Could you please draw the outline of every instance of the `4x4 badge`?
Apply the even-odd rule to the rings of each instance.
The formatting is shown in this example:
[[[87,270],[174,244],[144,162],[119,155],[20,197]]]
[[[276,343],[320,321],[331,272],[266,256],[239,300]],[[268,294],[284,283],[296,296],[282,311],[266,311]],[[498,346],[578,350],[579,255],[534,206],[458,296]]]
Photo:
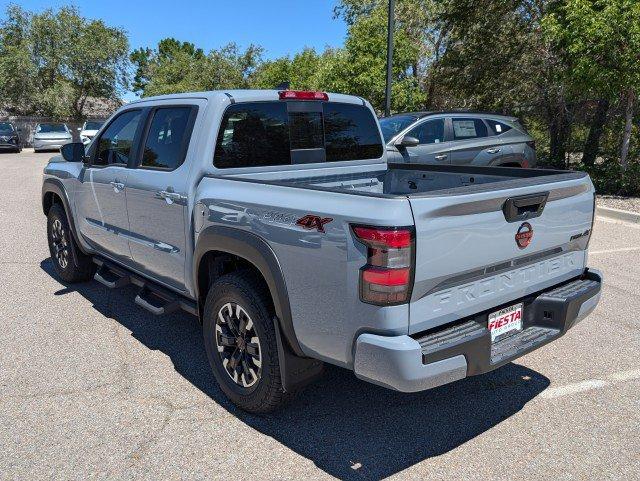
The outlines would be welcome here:
[[[330,218],[322,218],[316,215],[306,215],[296,221],[296,225],[303,227],[305,229],[310,230],[317,229],[317,231],[323,233],[325,232],[324,227],[325,224],[330,222],[334,219]]]
[[[530,244],[533,237],[533,230],[532,226],[528,222],[524,222],[519,228],[515,235],[515,239],[516,243],[520,249],[524,249]]]

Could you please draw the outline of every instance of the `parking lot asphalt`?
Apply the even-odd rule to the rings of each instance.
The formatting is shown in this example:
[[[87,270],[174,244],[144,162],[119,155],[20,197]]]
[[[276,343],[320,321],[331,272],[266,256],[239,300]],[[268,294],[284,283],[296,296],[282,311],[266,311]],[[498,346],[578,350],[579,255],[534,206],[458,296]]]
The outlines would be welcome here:
[[[360,381],[346,370],[328,367],[323,377],[284,410],[267,417],[251,416],[236,409],[223,397],[210,373],[197,320],[181,313],[156,318],[134,304],[134,289],[111,291],[95,282],[67,286],[55,279],[46,243],[46,225],[40,204],[41,172],[50,154],[34,154],[25,150],[22,154],[0,154],[0,285],[0,480],[55,479],[359,479],[591,479],[640,479],[640,226],[599,218],[591,244],[590,264],[605,273],[603,299],[595,312],[561,339],[494,372],[418,394],[401,394]]]

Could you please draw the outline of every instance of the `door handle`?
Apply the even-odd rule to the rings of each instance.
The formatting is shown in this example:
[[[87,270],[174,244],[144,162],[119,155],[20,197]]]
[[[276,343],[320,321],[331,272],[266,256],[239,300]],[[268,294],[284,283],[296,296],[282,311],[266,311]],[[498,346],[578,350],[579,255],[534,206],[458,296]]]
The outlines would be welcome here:
[[[499,153],[501,149],[499,148],[491,148],[487,150],[488,153],[493,154]]]
[[[174,202],[185,201],[187,200],[187,197],[175,192],[166,191],[166,190],[156,191],[156,197],[160,199],[164,199],[167,204],[173,204]]]
[[[448,156],[446,155],[448,154],[438,154],[440,155],[435,155],[435,159],[440,161],[441,160],[446,160]]]
[[[119,182],[115,181],[110,182],[110,183],[116,193],[121,191],[124,190],[125,186],[124,183]]]

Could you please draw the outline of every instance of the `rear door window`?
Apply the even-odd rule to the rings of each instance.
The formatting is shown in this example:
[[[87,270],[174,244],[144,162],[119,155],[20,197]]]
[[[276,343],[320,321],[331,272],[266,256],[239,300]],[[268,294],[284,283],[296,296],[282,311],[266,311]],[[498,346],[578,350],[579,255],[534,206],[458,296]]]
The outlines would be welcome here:
[[[152,120],[149,127],[144,146],[141,164],[142,167],[169,170],[173,170],[183,163],[190,138],[192,121],[191,116],[193,109],[189,106],[159,108],[154,111]]]
[[[378,128],[374,117],[365,106],[341,103],[287,101],[271,102],[240,103],[230,106],[223,116],[214,155],[214,165],[219,168],[250,167],[371,159],[382,157],[383,148]]]
[[[487,128],[482,119],[476,118],[453,118],[452,120],[454,140],[463,140],[487,137],[488,133]]]

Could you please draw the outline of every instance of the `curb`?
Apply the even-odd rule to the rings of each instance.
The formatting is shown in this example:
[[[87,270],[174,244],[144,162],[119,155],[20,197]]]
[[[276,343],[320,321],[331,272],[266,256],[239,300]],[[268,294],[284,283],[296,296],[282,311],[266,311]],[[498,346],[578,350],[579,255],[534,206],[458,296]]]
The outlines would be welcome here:
[[[597,206],[596,211],[596,215],[597,215],[622,221],[640,224],[640,213],[633,212],[619,209],[603,207]]]

